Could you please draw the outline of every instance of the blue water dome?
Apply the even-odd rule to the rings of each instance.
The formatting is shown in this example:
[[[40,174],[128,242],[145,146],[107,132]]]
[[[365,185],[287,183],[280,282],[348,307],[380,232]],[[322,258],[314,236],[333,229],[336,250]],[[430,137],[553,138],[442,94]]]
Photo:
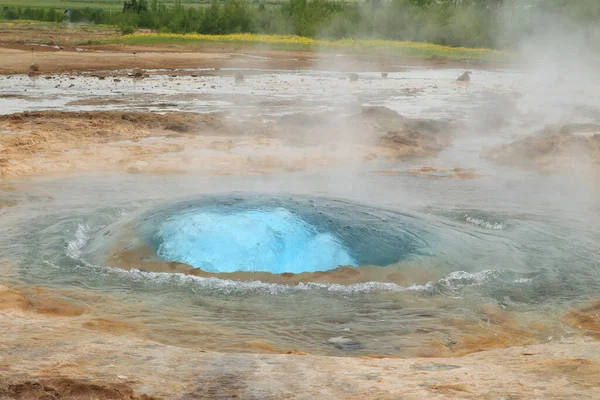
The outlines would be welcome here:
[[[213,273],[228,273],[240,271],[259,271],[275,273],[298,273],[330,270],[342,265],[358,266],[357,262],[350,254],[340,239],[331,233],[321,231],[284,207],[269,209],[241,210],[226,212],[196,210],[192,212],[185,212],[172,217],[161,224],[158,233],[160,240],[157,253],[162,260],[179,262]]]

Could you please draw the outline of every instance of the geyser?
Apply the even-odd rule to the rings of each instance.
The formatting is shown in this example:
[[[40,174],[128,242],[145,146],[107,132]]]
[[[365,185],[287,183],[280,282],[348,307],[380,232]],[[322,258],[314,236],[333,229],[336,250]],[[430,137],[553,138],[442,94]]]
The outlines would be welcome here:
[[[135,213],[104,228],[82,249],[82,256],[88,263],[149,271],[205,273],[268,272],[275,274],[326,271],[342,266],[385,266],[416,257],[433,255],[432,245],[439,241],[426,220],[414,216],[333,199],[296,196],[283,198],[242,194],[238,195],[210,196],[164,204]]]
[[[198,210],[181,214],[165,222],[160,226],[158,234],[162,241],[157,250],[158,256],[164,260],[180,262],[208,272],[218,273],[242,271],[262,271],[274,273],[296,273],[322,271],[332,269],[342,265],[350,265],[357,266],[357,262],[334,234],[320,231],[315,227],[287,209],[279,207],[271,209],[245,210],[228,213]]]

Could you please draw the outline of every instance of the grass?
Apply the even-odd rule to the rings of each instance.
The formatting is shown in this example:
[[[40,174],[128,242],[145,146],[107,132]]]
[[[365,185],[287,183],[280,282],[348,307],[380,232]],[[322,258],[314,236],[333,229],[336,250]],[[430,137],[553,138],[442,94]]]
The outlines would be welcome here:
[[[322,40],[290,35],[240,34],[219,35],[138,33],[131,35],[117,36],[114,27],[103,25],[54,23],[24,20],[19,21],[0,21],[0,38],[7,33],[11,33],[29,42],[40,43],[50,42],[48,31],[52,33],[51,42],[60,44],[75,43],[79,45],[92,44],[117,44],[141,46],[174,46],[192,49],[226,45],[294,51],[323,51],[360,54],[359,53],[388,55],[411,58],[430,58],[434,57],[458,60],[474,60],[492,62],[508,62],[512,58],[510,53],[484,48],[467,48],[443,46],[428,43],[384,40]]]
[[[38,0],[0,0],[0,10],[4,7],[25,8],[29,7],[34,8],[51,8],[63,10],[67,8],[75,9],[76,8],[84,8],[89,7],[95,9],[103,9],[107,11],[121,11],[123,8],[123,0]],[[186,7],[205,5],[210,4],[210,0],[182,0],[182,5]],[[175,0],[161,0],[159,2],[169,6],[175,4]]]
[[[67,21],[59,22],[53,22],[21,19],[19,20],[0,20],[0,28],[10,28],[22,30],[94,30],[99,31],[109,29],[114,31],[117,29],[111,25],[98,24],[80,22],[78,23],[72,23]]]
[[[277,50],[308,51],[334,51],[352,53],[369,53],[418,58],[427,58],[436,57],[450,59],[493,61],[507,61],[510,56],[509,53],[483,48],[467,48],[443,46],[427,43],[385,40],[356,40],[352,39],[332,40],[322,40],[290,35],[237,34],[221,35],[187,34],[142,34],[138,33],[97,41],[92,44],[118,44],[144,46],[162,45],[183,46],[194,46],[230,43],[251,46],[267,46],[272,49]]]
[[[88,1],[66,0],[0,0],[0,8],[4,7],[25,8],[29,7],[34,8],[51,8],[63,10],[67,8],[86,8],[84,7],[97,8],[107,10],[122,10],[123,6],[123,1],[113,0],[98,0]]]
[[[118,32],[117,28],[113,26],[97,24],[83,23],[68,23],[19,20],[4,21],[0,20],[0,41],[5,42],[74,45],[82,41],[101,40],[117,36]]]

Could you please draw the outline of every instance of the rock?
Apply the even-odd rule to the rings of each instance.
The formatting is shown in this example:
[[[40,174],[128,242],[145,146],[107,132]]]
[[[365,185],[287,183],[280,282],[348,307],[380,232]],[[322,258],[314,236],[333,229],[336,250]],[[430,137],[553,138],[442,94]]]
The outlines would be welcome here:
[[[550,126],[529,136],[524,137],[511,143],[482,149],[481,156],[497,163],[536,169],[548,172],[556,172],[566,169],[573,171],[579,170],[584,171],[590,168],[596,168],[600,161],[600,125],[590,124],[569,124],[561,126]]]
[[[340,350],[349,351],[355,351],[359,350],[363,348],[362,344],[358,341],[343,337],[333,337],[328,339],[326,343]]]
[[[313,114],[304,113],[300,112],[300,113],[287,114],[282,116],[279,120],[282,126],[296,128],[313,127],[317,128],[327,126],[331,121],[335,120],[335,114],[330,112],[321,112]]]
[[[192,127],[190,124],[177,122],[174,122],[167,124],[164,129],[182,133],[191,131]]]
[[[29,71],[31,72],[35,72],[39,71],[39,67],[37,63],[34,62],[29,65]]]
[[[235,74],[235,81],[236,83],[240,83],[244,82],[244,76],[241,72],[237,71]]]
[[[132,75],[137,78],[143,77],[145,71],[143,69],[139,68],[134,68],[132,72]]]
[[[365,117],[369,117],[377,119],[383,119],[381,118],[390,119],[405,119],[399,113],[386,107],[382,106],[363,106],[361,110],[361,115]]]
[[[353,82],[354,82],[358,81],[359,77],[360,76],[356,73],[350,73],[348,76],[350,81]]]
[[[468,71],[467,71],[457,78],[458,83],[459,82],[466,82],[470,81],[470,74],[472,74]]]
[[[381,75],[382,78],[386,78],[388,77],[388,73],[386,72],[382,72]]]

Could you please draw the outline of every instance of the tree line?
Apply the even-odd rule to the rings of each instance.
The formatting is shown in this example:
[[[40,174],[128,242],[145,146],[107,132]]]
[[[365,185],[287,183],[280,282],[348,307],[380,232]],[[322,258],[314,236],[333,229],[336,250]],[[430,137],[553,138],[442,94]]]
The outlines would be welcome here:
[[[214,0],[201,6],[187,7],[180,1],[168,5],[156,0],[125,0],[121,12],[90,8],[72,9],[68,16],[59,10],[47,8],[8,8],[3,11],[4,19],[25,19],[47,21],[58,21],[85,22],[118,25],[123,33],[131,33],[137,28],[147,28],[166,33],[192,33],[215,34],[240,33],[294,34],[302,36],[337,39],[342,38],[374,38],[398,40],[421,41],[453,46],[503,48],[511,47],[523,36],[541,29],[548,24],[564,24],[566,29],[579,28],[589,22],[592,36],[596,35],[594,28],[600,21],[600,0],[366,0],[354,2],[347,2],[328,0],[271,0],[270,4],[262,0]],[[553,15],[555,19],[541,18],[540,15]]]

